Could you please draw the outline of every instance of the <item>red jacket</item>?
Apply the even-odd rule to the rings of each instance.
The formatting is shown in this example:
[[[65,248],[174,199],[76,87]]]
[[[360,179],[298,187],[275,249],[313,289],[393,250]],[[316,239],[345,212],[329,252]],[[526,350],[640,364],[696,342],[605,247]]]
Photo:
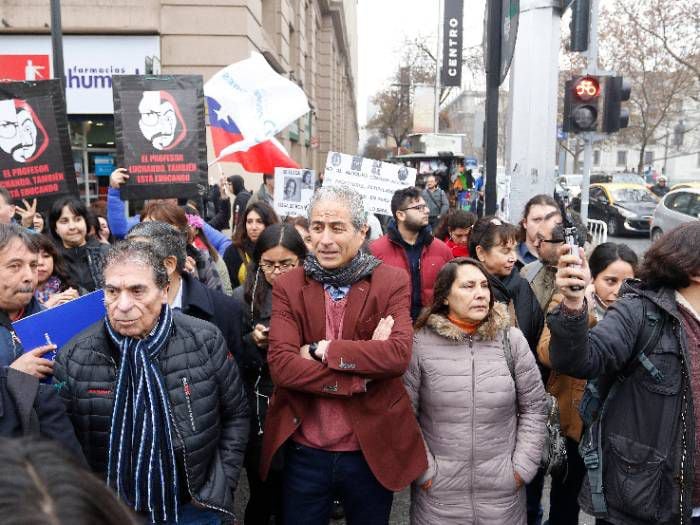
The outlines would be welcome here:
[[[432,304],[434,284],[438,273],[445,263],[453,259],[452,251],[446,246],[444,242],[430,236],[423,247],[420,260],[421,304],[425,307]],[[372,254],[390,266],[403,269],[410,275],[410,266],[407,254],[399,239],[394,238],[399,235],[398,230],[390,227],[389,232],[370,244],[370,250]]]
[[[469,257],[469,253],[468,246],[454,243],[449,237],[445,242],[446,246],[450,249],[454,257]]]
[[[310,396],[331,396],[346,399],[348,413],[365,459],[378,481],[388,490],[400,492],[427,469],[427,457],[421,434],[402,380],[411,358],[413,332],[410,315],[409,283],[406,274],[381,263],[371,276],[351,286],[344,316],[343,339],[330,342],[325,364],[302,358],[299,352],[300,346],[325,339],[325,293],[322,284],[308,278],[301,267],[278,277],[274,283],[268,354],[268,365],[275,388],[266,417],[261,463],[261,476],[266,477],[274,455],[293,434],[304,419]],[[395,321],[391,336],[387,341],[370,341],[380,318],[392,315]]]

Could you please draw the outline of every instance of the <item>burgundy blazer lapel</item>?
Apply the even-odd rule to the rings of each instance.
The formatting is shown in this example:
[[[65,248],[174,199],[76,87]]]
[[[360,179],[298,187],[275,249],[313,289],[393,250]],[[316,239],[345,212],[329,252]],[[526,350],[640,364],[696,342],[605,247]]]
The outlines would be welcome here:
[[[343,332],[342,337],[346,340],[354,340],[357,324],[360,319],[360,315],[363,310],[366,303],[370,288],[370,282],[367,278],[351,286],[345,311],[343,321]]]
[[[306,283],[301,289],[304,308],[303,316],[305,327],[303,335],[309,339],[301,343],[304,344],[325,340],[325,293],[322,285],[318,282],[306,277]]]

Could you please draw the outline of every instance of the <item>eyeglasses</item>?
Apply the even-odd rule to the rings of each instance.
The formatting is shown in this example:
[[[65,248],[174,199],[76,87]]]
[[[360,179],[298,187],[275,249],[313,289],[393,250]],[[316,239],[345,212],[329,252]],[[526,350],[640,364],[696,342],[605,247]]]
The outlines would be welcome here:
[[[545,243],[556,244],[564,243],[566,241],[563,239],[546,239],[538,238],[537,241],[541,243]]]
[[[280,272],[285,272],[297,266],[298,260],[284,260],[286,261],[275,262],[277,263],[267,262],[261,262],[259,265],[263,272],[268,273],[272,273],[276,270],[279,269]]]
[[[400,209],[400,211],[414,210],[421,211],[425,210],[429,207],[425,204],[420,204]]]

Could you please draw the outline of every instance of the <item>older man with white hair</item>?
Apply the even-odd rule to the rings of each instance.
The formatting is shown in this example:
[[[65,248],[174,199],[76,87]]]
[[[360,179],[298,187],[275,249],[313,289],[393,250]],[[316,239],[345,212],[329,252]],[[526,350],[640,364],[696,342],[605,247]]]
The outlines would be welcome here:
[[[276,389],[269,408],[265,428],[261,468],[264,477],[269,470],[274,456],[284,448],[283,503],[285,524],[328,524],[334,495],[338,495],[344,507],[348,524],[376,525],[388,523],[394,491],[400,491],[427,469],[426,451],[402,379],[411,357],[412,333],[408,276],[401,270],[389,267],[362,249],[367,229],[367,218],[361,195],[347,187],[323,187],[316,192],[309,206],[310,234],[314,254],[308,256],[303,266],[277,278],[274,288],[267,363]]]

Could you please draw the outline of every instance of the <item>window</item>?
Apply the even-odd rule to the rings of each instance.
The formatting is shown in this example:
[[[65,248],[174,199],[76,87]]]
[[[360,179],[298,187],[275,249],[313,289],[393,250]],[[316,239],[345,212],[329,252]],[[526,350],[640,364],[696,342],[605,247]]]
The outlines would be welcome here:
[[[687,214],[695,218],[700,218],[700,195],[694,194],[689,205]]]
[[[595,166],[599,166],[600,165],[601,157],[601,151],[599,150],[594,150],[593,153],[593,163]]]
[[[670,196],[665,203],[665,206],[670,210],[680,213],[687,214],[689,210],[689,208],[693,195],[692,193],[680,192]]]
[[[649,165],[653,163],[654,161],[654,151],[645,151],[644,156],[644,163],[645,165]]]
[[[597,187],[595,187],[590,189],[590,191],[589,196],[591,201],[601,202],[603,203],[607,202],[607,198],[605,196],[604,192],[601,188]]]
[[[617,166],[626,167],[627,165],[627,151],[625,150],[618,150],[617,153]]]

